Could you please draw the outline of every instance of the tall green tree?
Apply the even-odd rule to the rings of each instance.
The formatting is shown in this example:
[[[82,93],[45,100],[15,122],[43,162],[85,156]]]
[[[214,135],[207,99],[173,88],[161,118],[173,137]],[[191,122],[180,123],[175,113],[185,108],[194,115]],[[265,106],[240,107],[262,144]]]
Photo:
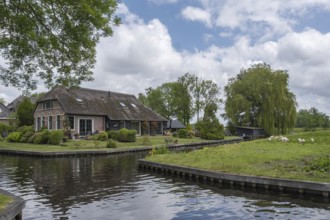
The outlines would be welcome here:
[[[219,140],[224,139],[224,126],[220,124],[219,120],[216,116],[216,113],[218,109],[218,105],[214,102],[210,102],[205,106],[203,119],[200,121],[196,123],[196,129],[200,131],[200,135],[202,139],[211,140]]]
[[[304,128],[305,132],[306,131],[316,130],[316,128],[322,128],[326,129],[330,127],[330,123],[329,116],[328,117],[325,113],[319,112],[319,110],[314,107],[310,109],[302,109],[298,111],[296,121],[296,127],[300,128]]]
[[[113,32],[111,26],[120,24],[120,19],[114,15],[117,5],[117,0],[67,0],[63,1],[45,0],[40,1],[28,0],[5,0],[0,2],[0,54],[5,61],[5,65],[0,66],[0,80],[6,86],[11,85],[19,88],[32,89],[36,89],[36,78],[42,79],[47,87],[51,87],[56,84],[76,86],[85,81],[89,81],[93,79],[91,70],[95,63],[96,52],[95,47],[101,36],[111,36]]]
[[[32,103],[28,97],[24,97],[24,98],[20,104],[19,104],[17,109],[16,114],[17,123],[18,127],[26,125],[33,125],[34,123],[34,119],[33,115],[35,108],[35,104]]]
[[[285,134],[291,130],[295,125],[296,109],[297,103],[296,105],[295,95],[289,91],[288,84],[289,75],[287,71],[283,70],[273,70],[268,64],[257,64],[247,69],[242,69],[236,77],[230,79],[228,84],[225,89],[227,99],[225,105],[226,116],[234,125],[245,125],[259,127],[263,127],[268,134]]]

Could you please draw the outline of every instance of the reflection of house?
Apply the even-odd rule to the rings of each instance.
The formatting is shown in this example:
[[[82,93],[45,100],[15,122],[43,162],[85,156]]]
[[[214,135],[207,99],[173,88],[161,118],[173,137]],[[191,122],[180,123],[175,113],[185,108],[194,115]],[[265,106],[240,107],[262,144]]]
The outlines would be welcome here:
[[[178,120],[169,120],[167,123],[167,130],[171,130],[169,131],[173,132],[177,131],[181,129],[185,129],[187,127],[185,126]]]
[[[0,104],[0,123],[6,124],[8,125],[10,120],[9,116],[11,112],[6,106],[1,103]]]
[[[35,123],[35,129],[38,130],[44,126],[50,129],[63,129],[63,122],[68,122],[71,130],[82,135],[90,134],[97,131],[114,130],[119,130],[120,128],[135,129],[137,134],[141,134],[143,128],[156,127],[156,134],[162,134],[166,124],[167,120],[150,109],[142,105],[134,95],[82,88],[67,88],[63,86],[57,86],[38,100],[36,109],[34,113]]]
[[[237,136],[240,136],[246,139],[254,139],[258,138],[265,137],[265,132],[263,128],[255,127],[246,127],[236,126]]]

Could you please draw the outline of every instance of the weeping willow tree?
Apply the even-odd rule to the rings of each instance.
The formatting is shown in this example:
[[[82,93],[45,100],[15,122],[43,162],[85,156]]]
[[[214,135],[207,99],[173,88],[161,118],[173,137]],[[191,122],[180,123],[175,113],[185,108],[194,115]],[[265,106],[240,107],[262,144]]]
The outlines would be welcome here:
[[[294,128],[295,122],[297,104],[293,93],[289,91],[288,84],[289,76],[287,71],[283,70],[273,70],[268,64],[257,64],[247,69],[242,69],[236,77],[230,79],[228,84],[225,88],[225,91],[227,98],[225,105],[226,116],[234,125],[243,126],[263,127],[268,135],[279,134],[285,134]]]

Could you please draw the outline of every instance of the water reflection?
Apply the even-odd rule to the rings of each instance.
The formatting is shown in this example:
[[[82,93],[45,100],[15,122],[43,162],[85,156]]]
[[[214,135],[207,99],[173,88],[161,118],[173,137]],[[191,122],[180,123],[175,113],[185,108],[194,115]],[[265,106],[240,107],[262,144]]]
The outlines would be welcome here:
[[[140,155],[129,155],[98,157],[43,159],[16,157],[0,156],[0,187],[24,198],[27,202],[23,215],[25,219],[158,219],[242,219],[302,219],[306,218],[319,219],[327,219],[330,215],[330,207],[328,203],[320,201],[316,198],[309,200],[297,198],[286,195],[272,195],[263,193],[247,192],[231,189],[224,189],[164,176],[141,172],[136,169],[138,159],[144,156]]]

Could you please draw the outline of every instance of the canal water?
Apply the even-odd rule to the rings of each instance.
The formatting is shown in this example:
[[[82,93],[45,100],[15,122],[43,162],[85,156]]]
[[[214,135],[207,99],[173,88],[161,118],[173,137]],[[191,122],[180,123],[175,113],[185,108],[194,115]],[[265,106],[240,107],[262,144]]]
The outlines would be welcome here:
[[[103,219],[145,220],[180,219],[323,219],[330,219],[330,203],[319,198],[302,198],[284,194],[279,195],[263,193],[249,192],[226,188],[213,187],[199,183],[151,173],[147,173],[137,169],[137,159],[144,157],[143,153],[139,155],[130,155],[72,158],[44,159],[7,156],[0,156],[0,188],[19,196],[26,200],[26,206],[23,212],[24,219]]]

